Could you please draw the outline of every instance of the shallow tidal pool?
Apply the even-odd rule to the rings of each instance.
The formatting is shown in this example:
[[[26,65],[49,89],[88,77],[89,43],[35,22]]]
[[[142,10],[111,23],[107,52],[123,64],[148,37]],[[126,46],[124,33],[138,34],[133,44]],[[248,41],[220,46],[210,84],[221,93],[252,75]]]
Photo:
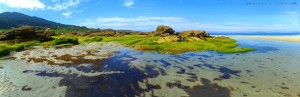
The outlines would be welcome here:
[[[201,52],[189,52],[181,54],[160,54],[156,52],[142,52],[133,50],[129,48],[123,47],[117,48],[118,52],[114,52],[110,57],[99,60],[97,63],[71,64],[61,66],[57,65],[48,65],[44,62],[37,64],[29,63],[21,59],[6,59],[0,60],[0,97],[92,97],[136,97],[150,97],[154,96],[161,97],[300,97],[300,61],[300,43],[279,42],[267,40],[247,39],[237,39],[241,46],[254,48],[257,50],[246,53],[223,54],[211,51]]]

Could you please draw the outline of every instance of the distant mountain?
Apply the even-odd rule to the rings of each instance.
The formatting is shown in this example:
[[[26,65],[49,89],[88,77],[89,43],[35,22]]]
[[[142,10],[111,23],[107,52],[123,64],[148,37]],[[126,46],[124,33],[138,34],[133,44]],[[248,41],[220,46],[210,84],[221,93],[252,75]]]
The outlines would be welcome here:
[[[59,27],[68,26],[73,26],[71,25],[66,25],[50,21],[37,17],[33,16],[29,16],[21,13],[15,12],[3,12],[5,13],[0,13],[0,29],[9,29],[13,27],[19,27],[23,25],[34,26],[52,27],[56,27],[61,26]]]

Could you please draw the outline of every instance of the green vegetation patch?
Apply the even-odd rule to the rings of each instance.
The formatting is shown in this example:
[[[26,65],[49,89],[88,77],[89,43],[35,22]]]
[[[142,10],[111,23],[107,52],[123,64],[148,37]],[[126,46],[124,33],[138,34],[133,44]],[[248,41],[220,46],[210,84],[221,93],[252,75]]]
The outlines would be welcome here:
[[[10,54],[10,52],[9,48],[2,46],[0,46],[0,57],[6,56]]]
[[[102,37],[98,36],[95,36],[91,37],[79,37],[78,41],[80,42],[78,43],[86,43],[97,42],[102,41]]]
[[[38,41],[29,41],[27,42],[23,42],[16,44],[11,44],[1,43],[0,46],[0,57],[4,56],[9,55],[11,51],[21,51],[25,49],[27,47],[38,45],[39,45],[40,42]]]
[[[73,36],[66,36],[63,35],[59,36],[55,36],[51,37],[55,39],[54,40],[42,43],[41,45],[44,46],[52,46],[56,45],[71,44],[79,44],[78,39],[77,37]]]
[[[9,29],[0,29],[0,33],[9,32],[11,30]]]
[[[162,53],[172,53],[170,54],[182,53],[190,51],[196,51],[200,52],[208,50],[215,51],[222,53],[233,53],[248,52],[254,50],[253,48],[236,48],[240,45],[236,42],[236,40],[224,37],[219,37],[207,38],[203,40],[193,37],[189,37],[187,38],[188,42],[177,42],[178,38],[174,36],[160,37],[154,36],[150,37],[139,35],[132,35],[113,37],[98,36],[88,37],[79,37],[66,35],[62,35],[60,36],[52,36],[53,40],[51,41],[41,43],[38,41],[34,41],[22,42],[18,44],[9,44],[1,43],[0,46],[0,56],[4,56],[9,55],[11,51],[21,51],[28,47],[33,46],[39,45],[42,46],[50,46],[63,47],[70,46],[76,44],[83,43],[100,42],[98,41],[105,42],[116,42],[124,44],[126,46],[142,51],[156,51]]]
[[[228,38],[220,37],[208,38],[204,40],[200,40],[194,39],[191,37],[189,38],[190,42],[184,42],[170,41],[170,39],[171,38],[161,37],[152,37],[134,36],[130,35],[132,36],[114,37],[101,37],[103,38],[102,42],[118,42],[126,45],[132,47],[137,50],[148,51],[156,51],[162,53],[182,53],[190,51],[203,51],[210,50],[219,52],[224,53],[231,53],[246,52],[254,50],[255,49],[249,48],[238,48],[236,47],[240,45],[236,42],[236,40]],[[163,40],[166,39],[166,41]],[[171,39],[171,40],[175,40],[173,39]]]

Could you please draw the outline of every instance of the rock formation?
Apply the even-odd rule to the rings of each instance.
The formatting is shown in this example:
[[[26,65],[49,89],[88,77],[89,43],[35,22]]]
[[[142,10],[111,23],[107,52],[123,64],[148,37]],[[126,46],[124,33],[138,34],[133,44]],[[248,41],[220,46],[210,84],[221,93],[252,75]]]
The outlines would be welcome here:
[[[188,41],[188,37],[196,37],[200,39],[210,38],[211,37],[206,31],[200,30],[187,30],[189,31],[184,31],[178,34],[178,41]]]
[[[17,28],[10,30],[12,31],[1,33],[0,36],[0,40],[11,40],[16,39],[25,40],[29,40],[33,39],[42,41],[46,41],[51,39],[50,35],[51,36],[54,36],[55,34],[54,32],[49,29],[51,28],[49,28],[44,31],[36,31],[36,27],[34,26],[24,26],[22,27]]]
[[[53,31],[49,28],[48,28],[44,31],[43,35],[44,33],[44,36],[48,37],[53,36],[55,36],[55,32]]]
[[[167,26],[161,25],[157,27],[155,33],[159,36],[173,35],[176,34],[175,29],[174,31],[171,27]]]
[[[178,34],[178,36],[185,37],[191,36],[192,37],[203,38],[207,38],[211,37],[206,31],[200,30],[187,30],[189,31],[184,31]]]

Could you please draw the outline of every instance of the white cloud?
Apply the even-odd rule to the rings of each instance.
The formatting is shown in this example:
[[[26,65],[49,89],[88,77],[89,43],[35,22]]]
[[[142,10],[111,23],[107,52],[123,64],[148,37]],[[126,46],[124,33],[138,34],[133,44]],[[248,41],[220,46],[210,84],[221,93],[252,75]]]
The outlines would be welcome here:
[[[45,7],[45,5],[41,2],[39,1],[41,0],[0,0],[0,4],[6,5],[6,6],[14,8],[19,8],[32,9],[30,10],[35,9],[44,9]]]
[[[134,4],[134,0],[125,0],[125,2],[121,5],[129,8],[132,8]]]
[[[64,18],[71,18],[73,16],[70,16],[74,13],[70,11],[69,12],[65,12],[61,14],[64,16],[66,17]]]
[[[98,17],[100,18],[92,19],[88,19],[83,22],[79,23],[80,26],[85,26],[93,28],[108,29],[106,28],[119,29],[129,30],[144,31],[154,31],[158,25],[165,25],[170,26],[177,31],[190,30],[200,30],[198,29],[205,30],[211,32],[250,32],[263,31],[267,32],[282,31],[286,32],[287,31],[292,31],[299,30],[299,24],[275,24],[271,25],[263,24],[254,24],[243,22],[235,22],[211,23],[203,23],[195,22],[195,21],[183,18],[175,17],[138,17],[134,18],[114,17],[107,17],[109,18],[102,17]]]
[[[71,18],[73,14],[77,14],[82,12],[82,11],[86,9],[79,10],[73,9],[75,8],[84,1],[86,0],[50,0],[55,4],[51,6],[51,5],[46,8],[49,10],[58,11],[62,12],[62,15],[66,18]]]
[[[80,4],[83,0],[67,0],[66,2],[58,3],[57,3],[53,6],[46,7],[48,8],[47,9],[58,11],[67,10],[71,7],[75,7]],[[55,0],[53,1],[52,2],[58,2]]]

